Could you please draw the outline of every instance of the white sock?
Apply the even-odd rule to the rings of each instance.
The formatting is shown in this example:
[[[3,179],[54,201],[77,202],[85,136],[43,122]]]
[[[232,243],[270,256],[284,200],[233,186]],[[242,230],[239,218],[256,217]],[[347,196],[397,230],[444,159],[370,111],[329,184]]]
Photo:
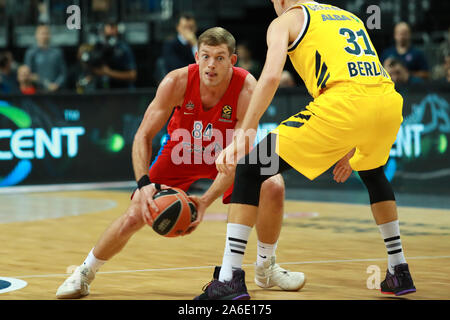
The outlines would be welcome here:
[[[379,228],[385,243],[388,255],[388,269],[391,274],[394,274],[394,266],[402,263],[406,263],[406,259],[405,259],[400,238],[399,222],[400,221],[396,220],[391,222],[379,225],[378,226]]]
[[[88,255],[83,263],[83,265],[84,265],[90,268],[93,272],[97,272],[98,270],[107,260],[101,260],[96,258],[93,253],[94,248],[93,248]]]
[[[268,260],[271,256],[275,256],[275,252],[277,245],[277,241],[273,244],[269,244],[261,242],[258,239],[257,248],[257,263],[256,261],[257,266],[262,266],[264,262]]]
[[[227,226],[226,244],[223,258],[221,270],[219,276],[219,281],[229,281],[232,279],[232,275],[233,269],[241,269],[244,255],[248,239],[250,235],[252,228],[248,226],[239,224],[228,223]]]

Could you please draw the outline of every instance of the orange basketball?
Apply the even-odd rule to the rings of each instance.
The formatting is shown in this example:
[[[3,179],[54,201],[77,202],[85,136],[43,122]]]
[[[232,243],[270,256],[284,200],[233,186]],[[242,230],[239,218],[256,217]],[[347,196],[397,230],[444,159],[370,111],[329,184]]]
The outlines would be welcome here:
[[[196,205],[190,200],[185,192],[179,188],[163,189],[155,194],[153,199],[160,212],[156,213],[149,207],[152,217],[154,221],[152,227],[160,235],[167,237],[175,237],[179,236],[186,231],[191,222],[195,221],[197,217],[197,212]]]

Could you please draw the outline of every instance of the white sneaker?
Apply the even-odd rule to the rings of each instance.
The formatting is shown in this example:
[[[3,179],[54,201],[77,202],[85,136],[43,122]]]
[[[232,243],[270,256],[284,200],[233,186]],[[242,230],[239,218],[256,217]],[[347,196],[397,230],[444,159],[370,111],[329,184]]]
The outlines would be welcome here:
[[[293,272],[283,269],[279,265],[275,263],[275,256],[271,256],[270,259],[264,262],[263,266],[259,266],[255,265],[255,278],[254,280],[257,285],[262,288],[270,288],[274,286],[279,286],[282,290],[291,291],[295,291],[299,290],[303,287],[306,282],[306,278],[303,272]]]
[[[67,278],[64,282],[58,289],[56,293],[56,297],[60,299],[76,299],[80,298],[89,294],[89,286],[95,277],[95,273],[89,268],[85,266],[81,265],[76,268],[72,275]]]

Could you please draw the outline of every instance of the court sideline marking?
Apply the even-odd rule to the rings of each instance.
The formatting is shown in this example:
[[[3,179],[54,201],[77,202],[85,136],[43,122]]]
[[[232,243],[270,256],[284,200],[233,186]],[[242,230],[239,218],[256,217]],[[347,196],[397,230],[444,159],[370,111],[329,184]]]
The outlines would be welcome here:
[[[364,259],[354,259],[332,260],[303,261],[295,262],[276,262],[280,265],[290,265],[313,264],[343,263],[359,262],[386,261],[387,257],[382,258]],[[186,267],[164,268],[147,269],[135,270],[123,270],[113,271],[97,272],[97,274],[109,274],[128,273],[147,272],[151,272],[189,270],[200,269],[213,268],[216,266],[212,265],[213,266],[200,266]],[[67,277],[71,273],[65,273],[63,274],[55,274],[33,275],[12,276],[11,278],[25,279],[26,278],[40,278],[63,277]],[[415,257],[408,257],[407,260],[415,260],[438,259],[446,259],[450,258],[450,256],[419,256]],[[253,266],[255,264],[243,264],[243,267]]]

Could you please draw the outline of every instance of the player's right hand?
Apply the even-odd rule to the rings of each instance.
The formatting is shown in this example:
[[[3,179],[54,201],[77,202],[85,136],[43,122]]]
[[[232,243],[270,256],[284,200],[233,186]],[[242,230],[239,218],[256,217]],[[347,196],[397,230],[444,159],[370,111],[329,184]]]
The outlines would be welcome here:
[[[333,170],[334,180],[339,183],[343,183],[349,178],[353,171],[349,163],[349,161],[353,156],[356,150],[354,147],[347,155],[346,155],[339,161],[337,162],[335,167]]]
[[[192,233],[202,221],[206,210],[208,206],[208,205],[202,198],[197,196],[192,195],[188,197],[195,203],[197,211],[197,219],[190,224],[187,229],[183,234],[183,236]]]
[[[228,175],[232,174],[235,169],[236,165],[235,161],[230,157],[230,153],[234,152],[229,149],[234,150],[234,145],[230,144],[228,147],[221,151],[215,162],[216,164],[216,168],[218,171],[220,173]]]
[[[159,209],[153,199],[154,195],[160,190],[157,190],[154,183],[152,183],[143,187],[139,191],[138,189],[139,195],[138,199],[140,204],[139,204],[144,222],[151,226],[153,224],[153,220],[151,210],[155,215],[159,213]],[[166,185],[161,185],[161,189],[167,189],[170,188]]]

